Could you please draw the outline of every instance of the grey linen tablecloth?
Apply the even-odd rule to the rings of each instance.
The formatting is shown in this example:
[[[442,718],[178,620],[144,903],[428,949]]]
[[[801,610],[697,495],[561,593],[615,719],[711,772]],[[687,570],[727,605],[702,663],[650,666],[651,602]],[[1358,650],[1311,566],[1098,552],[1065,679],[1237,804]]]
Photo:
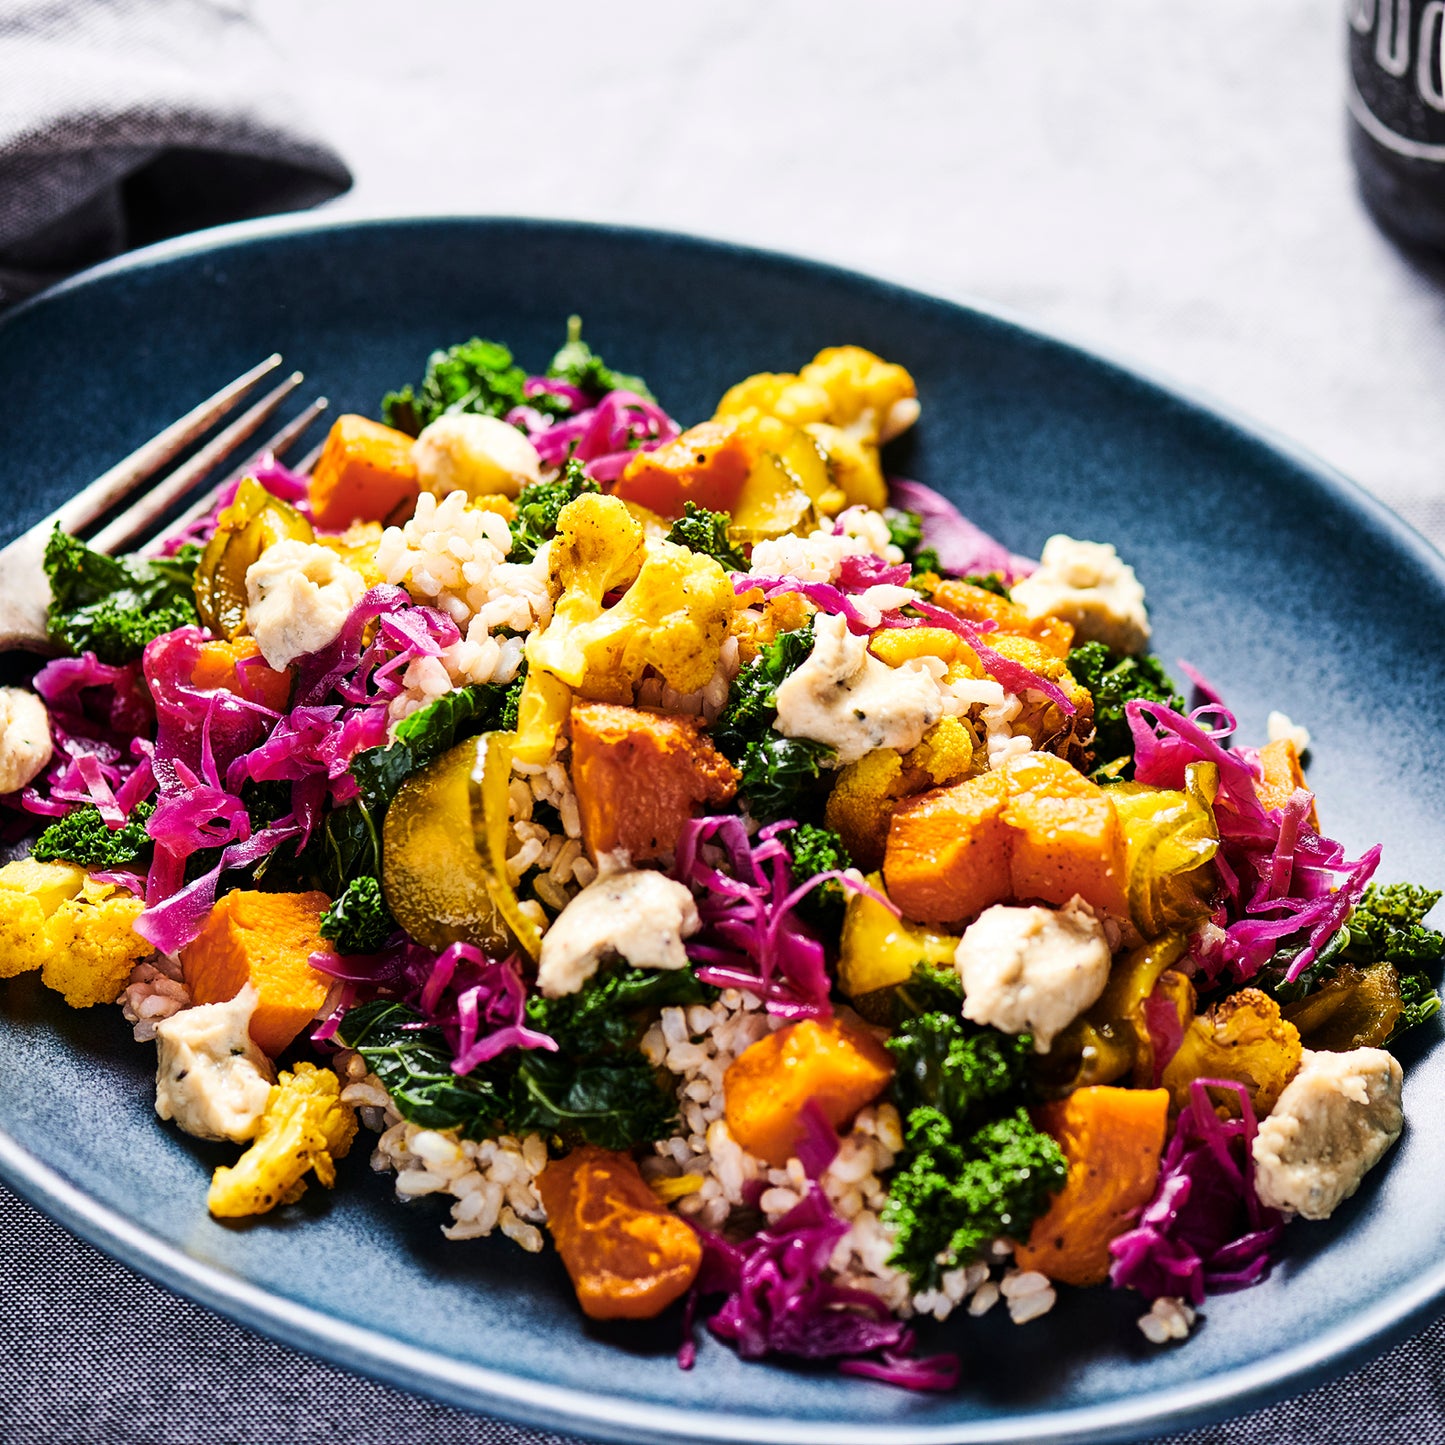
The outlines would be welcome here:
[[[945,295],[980,296],[1176,375],[1301,441],[1371,489],[1440,546],[1445,531],[1445,262],[1402,254],[1376,233],[1356,202],[1342,142],[1342,21],[1333,0],[1113,0],[1106,6],[1015,0],[1006,5],[725,0],[694,8],[656,0],[621,8],[553,0],[543,34],[478,0],[437,0],[400,23],[394,6],[355,0],[255,0],[275,51],[253,31],[242,4],[0,2],[0,298],[113,248],[217,217],[150,205],[178,188],[125,181],[173,144],[198,178],[223,175],[213,191],[257,212],[310,203],[346,185],[346,170],[297,116],[276,58],[304,77],[306,102],[357,174],[336,211],[555,214],[694,230],[837,260]],[[558,1437],[473,1416],[326,1366],[217,1317],[114,1264],[0,1189],[0,1445],[334,1445],[552,1445]],[[1169,1445],[1385,1445],[1445,1442],[1445,1321],[1317,1390],[1229,1423],[1171,1438]],[[65,133],[78,138],[59,167],[44,163],[35,118],[67,114],[75,76],[96,71],[109,46],[124,47],[128,62]],[[20,75],[4,59],[16,39],[38,63]],[[258,161],[272,188],[246,191],[247,161]],[[74,46],[71,61],[46,61],[45,38]],[[490,59],[506,31],[516,64]]]
[[[0,305],[15,302],[69,272],[131,247],[225,221],[312,206],[348,188],[351,176],[336,154],[310,133],[281,78],[284,66],[242,5],[228,0],[0,0]]]

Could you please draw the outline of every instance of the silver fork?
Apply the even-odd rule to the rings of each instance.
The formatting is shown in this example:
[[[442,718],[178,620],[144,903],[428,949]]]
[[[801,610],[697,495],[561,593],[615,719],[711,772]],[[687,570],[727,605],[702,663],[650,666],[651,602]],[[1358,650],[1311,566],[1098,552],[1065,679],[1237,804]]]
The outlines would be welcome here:
[[[51,591],[42,566],[46,543],[56,526],[83,537],[105,514],[130,497],[130,504],[85,539],[94,550],[113,554],[153,532],[164,515],[231,456],[271,417],[305,378],[299,370],[282,380],[172,472],[164,474],[169,464],[229,412],[282,363],[275,353],[202,402],[0,550],[0,649],[51,650],[45,626]],[[172,533],[209,511],[222,491],[269,451],[280,457],[299,440],[327,407],[326,397],[318,397],[246,457],[244,462],[207,489],[166,530]],[[309,470],[319,452],[318,446],[297,465],[299,470]],[[143,551],[160,551],[159,538]]]

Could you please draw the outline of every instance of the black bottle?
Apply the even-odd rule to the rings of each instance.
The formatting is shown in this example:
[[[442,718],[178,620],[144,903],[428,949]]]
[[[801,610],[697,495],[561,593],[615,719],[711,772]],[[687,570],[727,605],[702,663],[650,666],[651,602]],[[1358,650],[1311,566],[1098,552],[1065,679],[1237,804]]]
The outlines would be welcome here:
[[[1408,243],[1445,250],[1445,0],[1347,0],[1349,59],[1348,107],[1350,147],[1364,200],[1382,226]]]

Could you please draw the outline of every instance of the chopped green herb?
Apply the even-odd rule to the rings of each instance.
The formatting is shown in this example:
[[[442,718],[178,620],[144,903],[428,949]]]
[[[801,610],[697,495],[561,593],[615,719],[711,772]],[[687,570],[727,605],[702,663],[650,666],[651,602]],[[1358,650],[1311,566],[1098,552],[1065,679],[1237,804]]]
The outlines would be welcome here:
[[[667,535],[666,541],[687,547],[694,552],[713,557],[726,571],[746,571],[747,561],[728,538],[729,517],[727,513],[710,511],[691,501],[686,501],[684,517],[675,521]]]
[[[42,830],[31,849],[31,856],[40,861],[62,860],[88,868],[119,868],[135,863],[149,851],[152,842],[144,826],[154,809],[150,802],[140,802],[135,805],[123,827],[112,830],[94,805],[82,805]]]
[[[138,659],[147,644],[159,635],[198,622],[192,587],[200,550],[190,543],[168,558],[111,557],[98,552],[57,528],[48,539],[43,564],[52,591],[46,619],[50,640],[72,656],[91,651],[103,664],[118,665]]]
[[[563,508],[581,495],[599,492],[600,486],[588,477],[581,463],[569,459],[561,476],[554,481],[538,483],[523,489],[517,499],[517,516],[511,524],[512,546],[507,558],[515,563],[532,561],[541,546],[555,535],[557,521]]]

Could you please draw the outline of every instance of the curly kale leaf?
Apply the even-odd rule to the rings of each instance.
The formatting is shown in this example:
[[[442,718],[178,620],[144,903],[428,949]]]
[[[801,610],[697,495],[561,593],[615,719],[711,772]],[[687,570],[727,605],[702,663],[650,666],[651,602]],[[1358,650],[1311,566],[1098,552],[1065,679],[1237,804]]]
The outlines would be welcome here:
[[[516,501],[517,515],[511,525],[512,545],[508,555],[508,561],[523,563],[531,561],[544,543],[555,535],[558,517],[565,506],[583,494],[600,492],[600,486],[587,476],[581,463],[569,459],[561,476],[554,481],[537,483],[522,490]]]
[[[777,836],[791,853],[790,869],[794,886],[799,887],[818,874],[844,871],[852,866],[852,859],[838,832],[820,825],[805,822]],[[829,880],[804,896],[799,910],[821,926],[840,926],[846,899],[843,887],[835,880]]]
[[[964,1121],[981,1106],[1023,1087],[1033,1043],[1029,1035],[1012,1036],[966,1024],[957,1014],[938,1011],[923,1014],[900,1023],[886,1044],[897,1060],[893,1088],[901,1113],[922,1106],[939,1107],[956,1121]]]
[[[1394,965],[1398,972],[1402,1010],[1387,1043],[1434,1016],[1442,1007],[1436,987],[1445,958],[1445,935],[1423,923],[1442,896],[1442,892],[1407,883],[1385,885],[1371,884],[1347,921],[1342,956],[1348,961],[1364,965],[1383,961]]]
[[[398,1112],[411,1123],[430,1129],[458,1128],[464,1137],[481,1139],[493,1136],[505,1127],[503,1102],[510,1080],[484,1068],[462,1077],[451,1070],[451,1051],[439,1030],[427,1024],[413,1008],[391,1000],[377,1000],[348,1010],[337,1033],[342,1043],[358,1051],[389,1094]]]
[[[656,400],[642,377],[612,370],[581,338],[582,324],[580,316],[574,315],[568,318],[566,340],[553,358],[547,370],[546,376],[573,385],[595,400],[613,390],[630,391],[649,400]]]
[[[748,799],[753,816],[763,822],[816,809],[809,797],[834,750],[812,740],[787,738],[774,730],[777,688],[810,654],[813,643],[812,622],[805,628],[779,634],[733,681],[727,705],[714,728],[713,742],[740,771],[740,790]]]
[[[1035,1127],[1021,1105],[965,1134],[955,1119],[941,1109],[925,1105],[911,1110],[907,1118],[903,1163],[893,1176],[882,1218],[896,1230],[897,1243],[890,1262],[906,1270],[919,1287],[934,1287],[944,1271],[971,1260],[990,1241],[1001,1236],[1023,1238],[1067,1179],[1067,1165],[1058,1143]]]
[[[368,874],[353,879],[322,915],[319,925],[320,935],[331,943],[338,954],[349,955],[376,953],[398,927],[385,901],[379,879]]]
[[[554,998],[532,996],[526,1006],[528,1026],[552,1036],[564,1052],[580,1054],[632,1046],[639,1036],[639,1019],[648,1011],[672,1006],[681,1007],[705,1002],[712,992],[688,970],[639,969],[615,964],[601,970],[578,992]]]
[[[1286,937],[1254,982],[1284,1006],[1298,1003],[1339,978],[1357,980],[1359,971],[1371,971],[1384,963],[1394,970],[1402,1009],[1386,1041],[1386,1045],[1441,1011],[1441,1000],[1436,988],[1445,962],[1445,935],[1423,922],[1442,895],[1439,891],[1404,884],[1370,885],[1343,927],[1326,941],[1311,964],[1292,981],[1286,974],[1308,944],[1307,932]]]
[[[138,802],[121,828],[111,829],[94,805],[82,805],[44,829],[31,847],[31,856],[40,861],[62,860],[89,868],[120,868],[136,863],[149,851],[152,842],[144,825],[154,809],[150,802]]]
[[[992,572],[987,574],[967,576],[961,579],[966,583],[1008,600],[1009,596],[1009,588],[1000,572]]]
[[[910,510],[889,507],[885,509],[883,515],[888,526],[890,543],[900,549],[914,577],[928,573],[939,574],[942,569],[936,550],[924,545],[923,521],[920,514]]]
[[[1068,653],[1067,664],[1071,675],[1093,695],[1096,738],[1094,746],[1096,757],[1105,765],[1127,758],[1132,773],[1133,740],[1125,713],[1125,704],[1136,699],[1164,704],[1178,711],[1186,705],[1158,659],[1152,655],[1117,657],[1102,643],[1090,642],[1073,649]]]
[[[659,1086],[655,1070],[639,1052],[627,1051],[578,1059],[534,1049],[523,1056],[512,1079],[506,1110],[508,1131],[518,1134],[533,1132],[560,1136],[564,1141],[592,1143],[606,1149],[623,1150],[667,1136],[676,1123],[677,1105],[672,1091]]]
[[[504,344],[477,338],[435,351],[429,356],[424,379],[416,389],[408,385],[383,397],[382,418],[389,425],[414,437],[443,414],[470,413],[500,417],[522,403],[542,411],[556,411],[556,400],[544,395],[529,398],[524,395],[525,373]]]
[[[104,664],[119,665],[137,659],[150,641],[161,634],[198,622],[192,586],[200,548],[189,544],[170,557],[150,559],[106,556],[57,528],[47,541],[43,564],[52,595],[46,618],[50,641],[74,656],[89,650]]]
[[[527,1005],[528,1025],[549,1033],[559,1045],[557,1051],[511,1050],[460,1078],[450,1071],[451,1054],[442,1035],[409,1006],[383,1001],[348,1011],[339,1031],[342,1041],[358,1050],[385,1084],[403,1118],[430,1128],[458,1127],[468,1137],[539,1132],[569,1146],[584,1142],[619,1151],[664,1137],[676,1124],[675,1081],[655,1069],[635,1046],[648,1015],[661,1007],[706,1001],[707,993],[689,971],[664,972],[615,967],[600,974],[578,993],[554,1000],[532,998]]]
[[[1011,1036],[967,1024],[954,1012],[937,1011],[901,1020],[887,1044],[897,1061],[893,1095],[906,1121],[904,1149],[883,1217],[896,1228],[898,1242],[891,1261],[907,1270],[920,1287],[932,1287],[945,1269],[968,1262],[988,1240],[1004,1235],[1020,1238],[1063,1183],[1068,1170],[1057,1142],[1034,1127],[1021,1101],[1032,1046],[1029,1036]],[[942,983],[924,978],[923,986],[943,990]]]
[[[710,511],[691,501],[686,501],[684,517],[674,522],[667,535],[667,541],[684,546],[696,553],[713,557],[726,571],[745,571],[748,563],[728,538],[729,514]]]
[[[1366,963],[1388,961],[1403,969],[1438,968],[1445,956],[1445,935],[1425,924],[1424,920],[1442,897],[1442,892],[1407,883],[1386,885],[1371,884],[1347,920],[1349,936],[1344,948],[1345,957],[1355,962]]]
[[[385,747],[366,749],[356,755],[351,764],[351,773],[358,783],[363,801],[376,813],[383,813],[403,781],[413,773],[430,764],[458,742],[502,726],[511,688],[500,684],[476,684],[446,693],[404,719],[397,727],[394,741]]]

